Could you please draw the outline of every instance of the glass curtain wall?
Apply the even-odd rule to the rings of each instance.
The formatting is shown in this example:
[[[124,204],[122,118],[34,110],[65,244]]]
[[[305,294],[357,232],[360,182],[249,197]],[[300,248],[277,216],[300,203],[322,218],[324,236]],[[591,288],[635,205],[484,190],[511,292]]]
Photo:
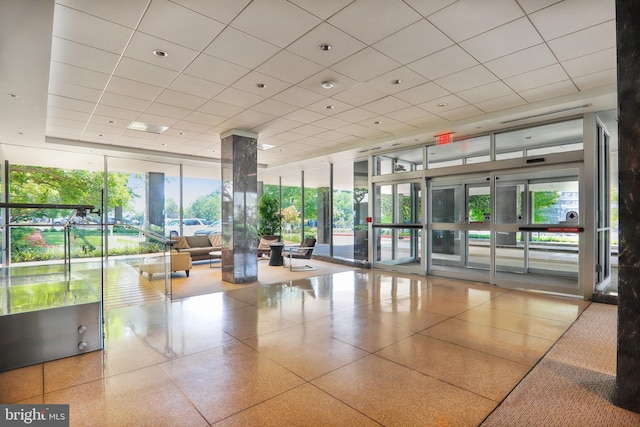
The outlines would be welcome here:
[[[301,188],[302,177],[301,173],[294,174],[281,177],[281,197],[282,221],[282,239],[285,244],[296,245],[300,244],[302,240],[303,225],[302,220],[302,186]]]
[[[314,253],[326,256],[330,256],[332,213],[331,186],[330,177],[331,171],[329,166],[308,170],[304,170],[304,209],[302,221],[304,228],[304,238],[316,238],[316,243]]]
[[[362,213],[361,206],[358,205],[364,203],[359,198],[353,188],[357,185],[354,171],[357,165],[352,162],[341,162],[333,165],[333,222],[334,226],[333,231],[333,257],[341,259],[356,259],[354,244],[355,235],[358,233],[359,245],[366,251],[367,228],[365,222],[367,214],[366,210]],[[364,227],[359,227],[357,222],[363,221]],[[366,180],[364,189],[366,191]]]

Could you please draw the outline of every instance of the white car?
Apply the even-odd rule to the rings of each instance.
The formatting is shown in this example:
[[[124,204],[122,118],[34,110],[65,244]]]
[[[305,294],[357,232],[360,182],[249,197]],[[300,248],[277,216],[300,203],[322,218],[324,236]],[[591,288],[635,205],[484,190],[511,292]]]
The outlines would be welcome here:
[[[196,231],[204,228],[208,226],[208,222],[206,220],[197,218],[189,218],[187,219],[183,219],[182,226],[182,232],[184,236],[189,236],[194,235]],[[180,222],[177,218],[173,220],[170,220],[165,228],[165,235],[171,238],[179,236],[181,232],[180,227]]]

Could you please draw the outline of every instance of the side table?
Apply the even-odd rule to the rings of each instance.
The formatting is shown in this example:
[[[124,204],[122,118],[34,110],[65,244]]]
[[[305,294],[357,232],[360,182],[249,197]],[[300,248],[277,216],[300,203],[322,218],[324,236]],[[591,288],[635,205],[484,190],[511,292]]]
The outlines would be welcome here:
[[[283,266],[284,262],[282,252],[284,247],[284,243],[277,242],[269,245],[270,249],[270,253],[269,266]]]

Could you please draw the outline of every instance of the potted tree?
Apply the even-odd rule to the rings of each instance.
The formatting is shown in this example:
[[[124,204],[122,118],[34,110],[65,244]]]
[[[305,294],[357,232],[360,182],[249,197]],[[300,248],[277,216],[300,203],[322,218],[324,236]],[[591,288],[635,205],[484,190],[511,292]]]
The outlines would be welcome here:
[[[278,200],[272,195],[265,193],[260,199],[258,203],[258,235],[259,239],[258,252],[258,257],[265,255],[270,255],[270,244],[280,241],[282,215],[281,214]]]

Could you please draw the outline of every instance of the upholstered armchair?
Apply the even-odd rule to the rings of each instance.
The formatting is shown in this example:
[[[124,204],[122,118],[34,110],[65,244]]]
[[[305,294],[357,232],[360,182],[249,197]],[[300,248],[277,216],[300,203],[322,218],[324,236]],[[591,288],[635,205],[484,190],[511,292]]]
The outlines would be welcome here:
[[[171,268],[173,272],[180,271],[185,271],[187,277],[189,277],[190,270],[192,267],[192,261],[190,253],[182,253],[175,251],[171,251]]]

